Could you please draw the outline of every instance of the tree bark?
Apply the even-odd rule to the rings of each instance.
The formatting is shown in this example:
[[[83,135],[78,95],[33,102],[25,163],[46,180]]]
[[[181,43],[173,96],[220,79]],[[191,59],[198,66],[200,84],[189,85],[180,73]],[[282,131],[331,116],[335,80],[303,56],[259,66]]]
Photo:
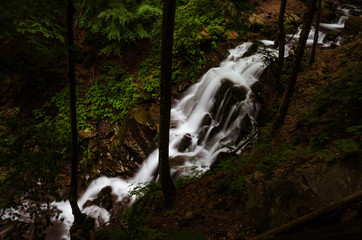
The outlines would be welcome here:
[[[170,122],[171,100],[172,72],[172,56],[173,42],[174,24],[176,4],[176,0],[164,0],[163,5],[162,30],[161,62],[161,92],[160,115],[159,151],[159,162],[158,171],[166,206],[171,206],[176,195],[176,189],[170,174],[169,153],[169,132]]]
[[[278,46],[279,47],[278,64],[275,79],[275,85],[276,89],[279,89],[280,85],[280,81],[282,69],[284,62],[285,42],[285,37],[284,20],[285,10],[287,2],[287,0],[282,0],[281,3],[279,17],[278,23],[279,27]]]
[[[316,49],[317,44],[318,44],[319,26],[321,14],[321,0],[318,0],[317,7],[317,16],[315,30],[313,45],[310,58],[309,64],[310,64],[314,63],[315,59]]]
[[[317,0],[309,0],[308,10],[304,17],[302,30],[297,47],[290,76],[289,75],[288,83],[287,87],[284,92],[281,105],[280,106],[276,117],[273,124],[273,129],[276,130],[280,128],[284,122],[286,114],[288,110],[291,98],[293,94],[296,81],[300,68],[300,66],[308,37],[312,22]]]
[[[71,131],[71,177],[70,196],[69,200],[75,220],[81,218],[81,212],[77,203],[77,198],[78,183],[77,179],[78,159],[77,153],[78,145],[77,139],[78,137],[77,130],[76,107],[76,86],[75,81],[74,58],[74,53],[73,30],[73,23],[74,7],[73,0],[68,0],[66,24],[67,24],[67,36],[68,58],[68,71],[69,87],[70,97]]]

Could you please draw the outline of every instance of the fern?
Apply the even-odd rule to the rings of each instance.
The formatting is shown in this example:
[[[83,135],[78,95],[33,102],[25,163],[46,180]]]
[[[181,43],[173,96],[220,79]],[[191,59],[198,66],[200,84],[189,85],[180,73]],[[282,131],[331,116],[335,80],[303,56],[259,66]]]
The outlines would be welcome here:
[[[97,16],[97,18],[91,28],[92,33],[101,33],[108,41],[107,45],[101,50],[101,53],[106,54],[114,53],[116,54],[120,54],[120,47],[140,39],[148,38],[152,38],[152,29],[156,18],[162,14],[161,9],[142,3],[137,3],[130,1],[124,1],[126,2],[113,4],[108,8],[100,12]]]

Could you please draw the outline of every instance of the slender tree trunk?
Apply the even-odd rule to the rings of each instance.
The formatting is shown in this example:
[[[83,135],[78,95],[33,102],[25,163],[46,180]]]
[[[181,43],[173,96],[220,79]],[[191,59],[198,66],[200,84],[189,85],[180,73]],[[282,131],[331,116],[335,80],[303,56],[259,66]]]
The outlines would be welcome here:
[[[314,63],[315,59],[316,49],[316,47],[318,43],[319,27],[321,12],[321,0],[318,0],[317,7],[317,16],[315,29],[314,40],[312,49],[309,64],[310,64]]]
[[[296,51],[291,72],[289,78],[287,87],[284,92],[282,102],[280,106],[276,117],[273,125],[273,129],[275,130],[281,127],[284,122],[287,111],[288,110],[290,101],[293,94],[295,85],[303,55],[306,44],[311,26],[316,5],[317,0],[309,0],[308,11],[305,15],[303,21],[303,25],[302,30]]]
[[[78,188],[77,175],[78,164],[77,155],[77,151],[78,145],[77,140],[78,136],[77,131],[76,106],[76,86],[75,82],[74,61],[74,54],[73,31],[73,19],[74,9],[73,0],[68,0],[67,11],[67,36],[68,58],[68,76],[69,80],[70,100],[71,126],[71,171],[70,202],[72,208],[72,212],[75,218],[75,219],[79,219],[81,215],[81,212],[77,203],[77,192]]]
[[[176,193],[176,189],[170,174],[169,155],[169,131],[170,121],[171,99],[172,73],[172,55],[173,43],[174,23],[176,4],[176,0],[163,0],[162,34],[161,61],[161,93],[160,116],[159,150],[159,163],[158,170],[163,193],[165,200],[165,204],[169,206],[173,203]]]
[[[280,81],[282,69],[284,62],[285,42],[285,37],[284,20],[285,10],[287,2],[287,0],[282,0],[281,3],[279,17],[278,23],[279,27],[279,31],[278,42],[279,48],[278,63],[277,70],[275,78],[275,85],[276,89],[279,89],[280,85]]]

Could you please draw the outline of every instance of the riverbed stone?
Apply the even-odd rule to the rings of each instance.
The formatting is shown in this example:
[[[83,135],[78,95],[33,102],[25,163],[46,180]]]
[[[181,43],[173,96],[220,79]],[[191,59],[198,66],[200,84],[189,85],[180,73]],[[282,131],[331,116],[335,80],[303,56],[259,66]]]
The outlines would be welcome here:
[[[190,134],[188,133],[184,135],[179,145],[178,150],[180,152],[184,152],[188,149],[192,142],[192,138]]]

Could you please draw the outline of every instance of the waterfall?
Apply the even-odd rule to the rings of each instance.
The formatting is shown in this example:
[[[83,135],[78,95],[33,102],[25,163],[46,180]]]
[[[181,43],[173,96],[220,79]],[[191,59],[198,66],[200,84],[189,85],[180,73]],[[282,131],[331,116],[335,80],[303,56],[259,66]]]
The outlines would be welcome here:
[[[202,76],[199,82],[190,87],[179,100],[177,100],[171,110],[171,121],[173,126],[170,130],[169,149],[171,172],[173,178],[192,175],[196,171],[207,171],[219,153],[228,151],[232,148],[238,148],[252,132],[256,124],[256,118],[260,107],[251,90],[252,85],[257,81],[267,65],[262,54],[258,52],[245,58],[253,43],[245,43],[229,51],[230,55],[218,67],[212,68]],[[113,195],[117,196],[117,201],[126,201],[131,202],[135,201],[135,196],[129,196],[129,192],[139,184],[155,180],[155,174],[158,163],[158,148],[146,158],[137,173],[132,178],[127,180],[116,177],[111,178],[103,176],[93,181],[79,199],[78,204],[82,212],[96,219],[98,224],[107,223],[111,215],[107,210],[95,205],[85,206],[86,201],[95,199],[104,187],[111,186]],[[50,238],[56,240],[70,239],[69,230],[74,220],[69,202],[53,202],[51,205],[61,210],[60,218],[65,219],[62,222],[54,218],[53,222],[62,230]],[[331,24],[320,23],[324,29],[339,29],[344,23],[348,12]],[[287,35],[287,39],[292,38],[286,47],[285,56],[287,56],[291,47],[297,42],[301,29],[294,35]],[[7,209],[1,219],[10,218],[9,212],[18,212],[23,217],[15,219],[29,221],[28,216],[24,212],[20,212],[13,209]],[[331,42],[324,41],[326,34],[320,31],[318,42],[322,47],[330,46]],[[307,44],[311,44],[314,36],[314,29],[312,27]],[[262,40],[261,42],[266,46],[274,45],[274,41]],[[266,49],[270,55],[277,56],[277,50]],[[338,7],[340,13],[345,13],[343,6]]]
[[[188,89],[180,100],[177,100],[171,110],[171,120],[174,124],[170,131],[169,149],[171,172],[173,178],[192,175],[195,171],[207,171],[220,152],[228,151],[231,146],[235,148],[242,144],[247,135],[241,135],[239,130],[248,126],[250,132],[255,124],[255,120],[260,105],[256,102],[250,87],[256,82],[266,66],[263,55],[258,53],[248,57],[242,57],[250,48],[253,43],[245,43],[229,51],[230,55],[218,67],[212,68],[195,84]],[[105,223],[109,221],[110,215],[107,210],[94,205],[83,208],[84,204],[89,200],[94,200],[103,187],[112,186],[112,194],[118,197],[117,201],[127,198],[134,202],[135,197],[128,195],[130,190],[139,184],[153,180],[158,164],[158,149],[149,155],[133,178],[126,180],[117,177],[111,178],[101,177],[93,181],[78,201],[79,206],[83,212],[94,218],[100,223]],[[62,211],[60,218],[64,218],[65,228],[69,229],[73,221],[73,216],[68,202],[55,202],[51,204]],[[69,239],[69,231],[64,233],[59,239]],[[185,138],[188,143],[183,150],[179,148]],[[270,50],[275,55],[277,50]]]

